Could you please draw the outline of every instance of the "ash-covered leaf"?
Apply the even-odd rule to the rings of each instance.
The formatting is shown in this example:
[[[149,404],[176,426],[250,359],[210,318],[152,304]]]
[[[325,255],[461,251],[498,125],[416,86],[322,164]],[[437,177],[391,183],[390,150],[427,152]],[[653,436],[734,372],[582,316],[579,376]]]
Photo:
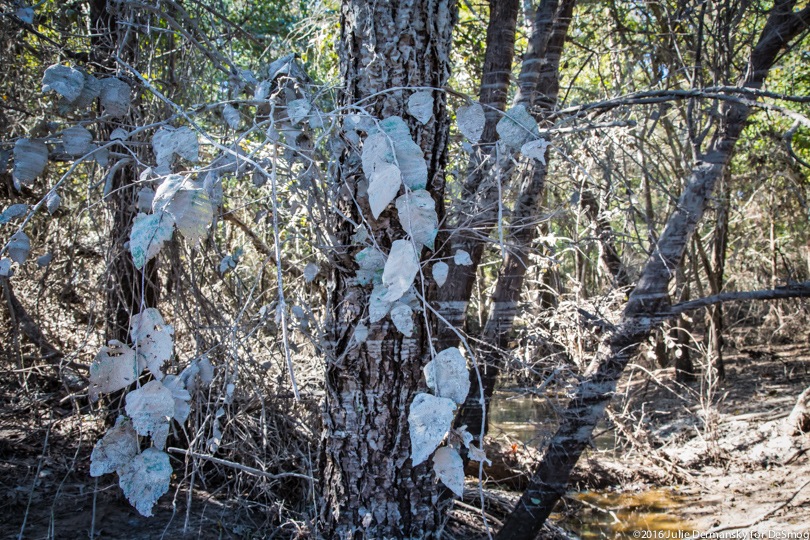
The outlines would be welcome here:
[[[367,326],[363,323],[359,323],[355,326],[354,335],[353,333],[354,340],[357,344],[361,344],[365,342],[368,338],[369,330]]]
[[[91,455],[90,475],[95,478],[118,470],[133,459],[139,452],[138,436],[132,425],[131,420],[124,416],[119,416],[116,421],[115,426],[109,429],[103,437],[95,445]]]
[[[111,77],[101,80],[100,100],[102,107],[104,113],[116,118],[124,117],[129,111],[131,99],[131,87],[125,82],[115,77]]]
[[[79,109],[84,109],[91,105],[99,96],[101,91],[102,83],[92,75],[85,72],[83,73],[84,83],[78,98],[71,100],[64,98],[59,102],[59,111],[63,114],[68,114]]]
[[[402,184],[400,169],[395,165],[387,163],[380,163],[374,170],[369,179],[368,195],[370,207],[374,218],[378,219],[381,213],[396,196]]]
[[[429,192],[425,190],[416,190],[407,193],[397,198],[396,203],[400,222],[406,233],[410,234],[414,241],[429,248],[434,250],[434,243],[438,230],[438,220],[435,203]]]
[[[468,106],[460,107],[457,112],[457,122],[459,131],[472,143],[474,144],[480,141],[485,125],[485,113],[483,107],[476,102]]]
[[[62,132],[62,139],[65,152],[69,155],[75,157],[83,156],[91,150],[91,146],[93,139],[92,133],[82,126],[77,125],[69,128]]]
[[[427,124],[433,115],[434,99],[433,101],[432,91],[427,90],[417,92],[411,95],[408,100],[408,112],[422,124]]]
[[[375,284],[369,299],[369,319],[372,324],[383,319],[389,312],[393,303],[385,298],[389,290],[383,285],[379,283]]]
[[[151,212],[155,195],[155,190],[150,187],[146,186],[141,188],[138,192],[137,197],[137,201],[136,205],[139,212]]]
[[[419,256],[412,243],[407,240],[397,240],[393,242],[392,247],[385,265],[382,277],[382,283],[389,289],[384,299],[389,302],[397,301],[412,285],[419,270]]]
[[[162,365],[171,359],[174,344],[173,340],[174,330],[171,325],[167,325],[156,308],[147,308],[142,312],[133,316],[130,323],[130,332],[137,355],[139,371],[147,367],[154,377],[159,380],[163,379]]]
[[[148,215],[141,213],[136,216],[130,235],[130,250],[136,268],[140,269],[150,260],[159,253],[165,242],[171,238],[174,228],[174,218],[166,212],[160,212]]]
[[[73,101],[80,97],[84,82],[84,74],[79,70],[60,64],[55,64],[46,69],[42,81],[42,92],[55,91],[69,101]]]
[[[455,405],[452,400],[435,396],[425,393],[418,393],[412,402],[408,418],[412,461],[415,466],[425,461],[439,445],[451,427],[454,417]]]
[[[37,258],[36,262],[37,264],[40,268],[44,268],[48,266],[51,262],[53,257],[52,253],[49,252]]]
[[[28,204],[14,204],[7,207],[0,215],[0,224],[5,224],[17,218],[23,217],[27,214],[28,208]]]
[[[434,279],[439,287],[443,286],[447,279],[449,270],[449,266],[445,263],[440,261],[434,264],[432,268],[432,274]]]
[[[487,458],[486,453],[483,449],[471,444],[468,445],[469,450],[468,455],[470,459],[474,461],[483,462],[489,465],[492,464],[491,460]]]
[[[375,278],[381,278],[382,271],[385,265],[386,260],[384,254],[374,247],[370,246],[362,250],[355,255],[355,260],[360,267],[357,272],[356,277],[358,284],[365,286],[375,281]]]
[[[44,170],[48,160],[48,149],[45,143],[38,140],[20,139],[15,143],[14,152],[14,162],[13,177],[20,183],[24,185],[30,186],[33,182]]]
[[[22,231],[18,231],[11,236],[8,244],[7,253],[12,260],[20,265],[23,265],[27,259],[30,252],[30,240],[26,234]]]
[[[229,103],[223,104],[222,115],[228,126],[235,130],[240,126],[241,118],[238,110]]]
[[[413,318],[413,310],[406,304],[398,302],[391,308],[390,313],[391,319],[398,331],[407,337],[411,337],[413,334],[414,323]]]
[[[165,387],[170,390],[174,401],[174,413],[173,417],[177,422],[182,424],[188,417],[190,413],[190,401],[191,397],[189,392],[186,388],[182,378],[174,375],[167,375],[163,381]]]
[[[119,484],[123,492],[132,505],[136,508],[141,515],[148,517],[152,515],[152,509],[159,498],[168,492],[171,478],[172,470],[168,454],[154,448],[149,448],[136,456],[119,470]]]
[[[316,278],[320,270],[317,264],[310,262],[305,267],[303,273],[306,282],[309,283],[313,282]]]
[[[376,126],[370,129],[369,135],[364,142],[362,157],[363,170],[367,178],[370,178],[375,168],[385,163],[398,165],[400,171],[402,183],[412,189],[424,189],[427,183],[427,166],[421,149],[412,139],[407,124],[399,117],[395,116],[384,119]]]
[[[22,21],[28,24],[33,24],[34,18],[35,13],[33,7],[21,7],[16,10],[15,15]]]
[[[156,159],[156,169],[159,174],[168,174],[171,170],[171,166],[175,155],[189,161],[194,162],[198,161],[199,157],[199,145],[196,133],[188,127],[173,128],[168,126],[163,126],[152,136],[152,144]]]
[[[473,264],[470,256],[468,252],[464,250],[458,249],[454,255],[454,264],[461,266],[469,266]]]
[[[464,482],[464,471],[463,460],[455,449],[446,446],[436,450],[433,459],[433,469],[438,479],[456,495],[460,497],[463,496]]]
[[[546,150],[550,144],[548,140],[540,138],[538,139],[532,140],[524,144],[521,148],[521,152],[525,157],[536,159],[544,165],[546,164],[545,154]]]
[[[499,135],[501,140],[508,146],[515,150],[520,150],[523,145],[531,140],[539,138],[539,132],[537,123],[523,105],[516,105],[508,110],[496,126],[496,130]]]
[[[102,346],[90,367],[89,385],[88,392],[91,402],[96,401],[100,393],[107,393],[116,391],[124,388],[135,382],[140,372],[138,368],[134,350],[117,340],[110,340],[107,346]]]
[[[451,399],[458,404],[464,403],[470,388],[470,381],[466,363],[458,348],[452,347],[439,352],[424,368],[424,373],[427,385],[437,396]]]
[[[52,215],[56,212],[59,207],[61,203],[61,196],[55,191],[50,191],[46,197],[45,204],[46,202],[46,207],[50,215]]]
[[[151,435],[154,446],[159,449],[163,449],[168,435],[169,421],[175,414],[174,398],[171,391],[163,385],[160,381],[152,380],[140,388],[127,394],[125,399],[126,403],[125,409],[127,414],[132,420],[135,430],[142,436]]]
[[[307,99],[304,98],[291,101],[287,104],[287,111],[292,124],[295,125],[299,123],[307,117],[312,107],[310,103]]]
[[[11,273],[11,268],[12,260],[6,257],[2,257],[4,258],[0,258],[0,277],[11,277],[12,271]]]

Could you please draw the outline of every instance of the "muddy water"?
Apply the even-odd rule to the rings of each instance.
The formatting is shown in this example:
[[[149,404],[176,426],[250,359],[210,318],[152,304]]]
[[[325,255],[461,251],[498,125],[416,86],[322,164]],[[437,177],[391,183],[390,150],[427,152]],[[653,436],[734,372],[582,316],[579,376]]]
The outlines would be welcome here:
[[[691,500],[672,489],[653,489],[635,493],[617,493],[605,491],[571,492],[568,497],[581,504],[581,508],[573,516],[559,521],[561,516],[556,516],[560,525],[584,540],[604,538],[639,538],[637,531],[694,531],[693,524],[678,517],[680,510],[690,505]],[[548,400],[534,396],[503,392],[495,393],[490,413],[490,437],[505,436],[539,448],[556,430],[554,405]],[[596,447],[601,450],[612,450],[615,444],[612,431],[599,426],[596,431]]]

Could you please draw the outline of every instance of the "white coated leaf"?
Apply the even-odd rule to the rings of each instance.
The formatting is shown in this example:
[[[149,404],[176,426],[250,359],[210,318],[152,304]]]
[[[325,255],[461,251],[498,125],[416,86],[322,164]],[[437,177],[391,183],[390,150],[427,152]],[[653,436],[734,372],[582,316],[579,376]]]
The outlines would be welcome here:
[[[454,264],[461,266],[469,266],[473,264],[470,256],[468,252],[460,249],[455,252],[454,257]]]
[[[126,115],[129,110],[131,98],[131,91],[130,87],[126,82],[114,77],[102,79],[101,83],[100,100],[104,113],[116,118],[120,118]]]
[[[188,417],[190,413],[190,402],[191,396],[186,388],[182,378],[174,375],[167,375],[163,381],[165,387],[170,390],[174,401],[174,413],[173,417],[177,422],[182,424]]]
[[[142,436],[151,435],[154,446],[159,449],[163,450],[168,434],[169,420],[174,416],[175,412],[174,398],[171,391],[163,385],[160,381],[152,380],[140,388],[128,393],[125,399],[126,403],[125,409],[127,414],[132,420],[135,430]]]
[[[492,464],[491,460],[487,458],[486,453],[484,450],[472,444],[468,445],[469,450],[468,455],[471,460],[487,463],[488,465]]]
[[[535,120],[523,105],[516,105],[508,110],[496,126],[496,130],[503,142],[514,150],[518,150],[527,142],[533,139],[539,138],[538,126]]]
[[[395,164],[399,167],[402,183],[412,189],[425,189],[427,182],[427,166],[421,149],[412,139],[407,124],[398,116],[387,118],[371,129],[369,135],[365,140],[362,155],[363,172],[369,178],[376,167],[383,163]]]
[[[48,160],[48,149],[44,142],[38,140],[20,139],[15,143],[14,152],[14,165],[13,174],[15,179],[24,185],[31,185],[33,182],[44,170]]]
[[[185,188],[178,191],[166,207],[166,211],[173,216],[176,227],[185,238],[193,244],[198,243],[208,235],[208,228],[213,220],[214,208],[207,192],[200,188]],[[186,185],[191,185],[188,181]]]
[[[138,436],[132,425],[131,420],[124,416],[119,416],[114,427],[110,428],[103,437],[95,445],[91,455],[90,476],[96,477],[117,471],[123,466],[131,461],[139,453]]]
[[[363,343],[368,339],[369,330],[367,326],[362,323],[358,323],[355,328],[354,335],[354,339],[357,344]]]
[[[220,275],[224,275],[231,270],[236,268],[238,262],[233,256],[229,254],[224,257],[220,262],[219,267],[219,271]]]
[[[410,288],[414,281],[415,277],[419,270],[419,257],[412,243],[407,240],[397,240],[393,242],[392,247],[385,265],[382,277],[382,283],[388,288],[388,292],[384,298],[387,302],[392,302],[397,300]]]
[[[433,457],[433,469],[438,479],[456,495],[460,497],[463,496],[464,482],[464,467],[462,459],[456,450],[447,446],[437,449]]]
[[[165,126],[159,129],[152,137],[152,144],[156,159],[157,166],[156,169],[159,174],[168,174],[171,170],[171,165],[175,156],[178,156],[189,161],[194,162],[198,161],[199,157],[199,145],[196,133],[188,127],[176,128]]]
[[[130,331],[137,355],[139,371],[147,367],[154,377],[159,380],[163,379],[163,373],[161,369],[164,363],[171,359],[174,344],[173,340],[174,330],[172,326],[166,324],[156,308],[147,308],[142,312],[132,317],[130,324]]]
[[[149,448],[134,458],[119,470],[119,484],[123,492],[132,505],[136,508],[141,515],[148,517],[152,515],[152,509],[159,498],[168,492],[171,478],[172,470],[168,454],[153,448]]]
[[[298,124],[307,117],[311,109],[311,105],[308,100],[303,98],[301,99],[297,99],[292,101],[287,104],[287,111],[290,119],[293,125]]]
[[[306,282],[309,283],[313,282],[317,276],[320,270],[317,264],[310,262],[305,267],[303,273]]]
[[[527,157],[536,159],[545,165],[546,163],[545,154],[547,147],[551,144],[548,140],[540,138],[541,139],[532,140],[524,144],[521,148],[521,153]]]
[[[113,130],[110,135],[110,141],[118,140],[125,141],[129,137],[129,133],[124,129],[119,127]]]
[[[59,109],[62,114],[66,115],[76,111],[78,109],[84,109],[93,104],[95,100],[99,97],[102,87],[102,83],[92,75],[85,72],[83,73],[84,83],[78,98],[71,100],[64,98],[59,102]]]
[[[414,241],[429,248],[434,250],[434,243],[438,230],[438,219],[435,207],[435,203],[429,192],[422,190],[415,190],[398,197],[396,203],[400,222],[406,233],[410,234]]]
[[[362,249],[355,255],[355,259],[360,268],[358,270],[356,276],[358,284],[365,286],[375,281],[375,278],[380,277],[386,261],[384,254],[372,246]]]
[[[49,252],[37,258],[36,262],[37,264],[40,268],[44,268],[48,266],[52,260],[53,256],[52,253]]]
[[[46,69],[42,81],[42,92],[54,91],[61,95],[66,99],[71,102],[79,98],[84,84],[84,74],[79,70],[60,64],[55,64]]]
[[[440,261],[434,264],[432,270],[432,274],[434,279],[439,287],[442,287],[446,281],[448,276],[449,266],[445,263]]]
[[[412,461],[415,466],[425,461],[439,445],[450,429],[454,418],[455,405],[452,400],[435,396],[425,393],[418,393],[412,402],[408,418]]]
[[[377,283],[374,287],[369,299],[369,318],[371,323],[377,322],[383,319],[388,313],[392,305],[391,301],[386,300],[386,295],[388,294],[388,290],[384,285]]]
[[[417,92],[411,95],[408,100],[408,112],[422,124],[427,124],[433,115],[434,99],[433,101],[432,91],[427,90]]]
[[[69,155],[75,157],[82,156],[88,153],[91,149],[91,144],[93,140],[93,134],[82,126],[74,126],[67,129],[62,132],[62,139],[65,152]]]
[[[424,368],[424,373],[427,385],[437,396],[451,399],[456,403],[460,404],[464,403],[470,388],[470,381],[466,363],[458,348],[452,347],[439,352]]]
[[[5,224],[16,218],[23,217],[27,214],[28,208],[28,204],[14,204],[7,207],[0,215],[0,224]]]
[[[374,170],[370,177],[368,191],[369,202],[373,217],[377,219],[381,213],[396,196],[401,186],[401,174],[399,168],[395,165],[387,163],[380,163]]]
[[[229,102],[223,105],[222,113],[223,117],[226,122],[228,126],[235,130],[239,127],[241,119],[240,115],[238,110],[233,107]]]
[[[28,24],[33,24],[34,18],[35,13],[32,7],[23,7],[25,8],[20,8],[16,10],[15,15],[22,21]]]
[[[50,191],[46,197],[45,204],[46,202],[46,207],[50,215],[53,215],[59,207],[61,203],[61,196],[55,191]]]
[[[478,101],[468,106],[460,107],[457,112],[457,122],[459,131],[473,144],[480,141],[485,125],[485,113],[483,108]]]
[[[214,368],[208,356],[204,355],[200,358],[198,363],[200,371],[199,373],[199,377],[201,384],[205,387],[209,386],[213,382],[214,374]]]
[[[141,188],[138,192],[137,197],[137,201],[136,205],[139,212],[151,212],[155,195],[155,190],[148,186]]]
[[[28,257],[30,250],[30,240],[26,234],[22,231],[17,231],[10,239],[8,244],[7,253],[12,260],[20,265],[23,265]]]
[[[102,346],[90,367],[89,384],[88,392],[91,402],[97,401],[99,393],[107,393],[117,391],[130,385],[137,379],[139,372],[134,350],[117,340],[110,340],[107,346]]]
[[[0,259],[0,277],[10,277],[12,272],[11,271],[11,267],[12,261],[8,258],[4,257]]]
[[[163,212],[148,215],[141,213],[136,216],[130,235],[130,250],[136,268],[140,269],[150,260],[159,253],[165,242],[171,238],[174,228],[174,220],[170,214]]]
[[[413,310],[406,304],[398,302],[391,308],[390,313],[391,319],[398,331],[407,337],[411,337],[413,334],[414,323],[413,318]]]

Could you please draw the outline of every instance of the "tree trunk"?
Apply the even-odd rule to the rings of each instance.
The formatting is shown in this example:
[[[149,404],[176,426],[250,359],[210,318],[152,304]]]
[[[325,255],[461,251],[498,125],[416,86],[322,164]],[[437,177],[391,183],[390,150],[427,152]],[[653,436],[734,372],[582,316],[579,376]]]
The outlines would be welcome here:
[[[484,396],[484,405],[477,393],[471,391],[457,416],[456,425],[466,425],[470,433],[480,439],[487,431],[486,424],[482,425],[484,407],[488,407],[504,360],[501,351],[507,347],[512,337],[511,331],[528,267],[528,254],[537,229],[532,222],[545,187],[547,165],[533,160],[521,173],[517,179],[521,187],[512,215],[512,225],[509,240],[509,248],[505,255],[491,300],[488,318],[481,337],[484,369],[481,382]],[[530,41],[530,48],[526,55],[520,77],[520,86],[516,102],[539,109],[533,112],[541,125],[546,122],[545,117],[556,105],[559,86],[559,62],[576,0],[565,0],[558,6],[556,1],[544,2],[538,11],[534,32]],[[479,384],[475,374],[471,374],[473,389]]]
[[[357,150],[347,149],[333,159],[337,164],[334,191],[339,213],[333,216],[335,243],[331,252],[334,270],[329,285],[328,355],[325,381],[324,430],[320,461],[321,511],[318,534],[326,538],[434,538],[440,531],[441,508],[437,505],[437,490],[430,463],[412,466],[407,412],[416,392],[422,388],[422,367],[430,359],[428,337],[422,315],[415,317],[413,337],[408,338],[399,333],[388,318],[368,325],[368,338],[363,344],[352,338],[355,329],[366,316],[370,289],[357,283],[353,255],[362,247],[350,240],[355,228],[344,216],[359,224],[365,219],[377,244],[386,251],[396,239],[406,237],[392,209],[384,210],[377,220],[358,208],[358,186],[364,178]],[[378,119],[398,115],[410,122],[411,133],[423,151],[428,170],[428,191],[439,204],[443,196],[448,127],[444,93],[435,90],[433,117],[425,126],[408,117],[406,103],[411,91],[400,87],[444,88],[449,76],[451,35],[455,17],[455,4],[447,0],[417,0],[370,3],[359,0],[346,0],[342,6],[340,55],[341,73],[345,86],[340,102],[345,106],[357,104],[361,99],[363,108]]]
[[[156,260],[149,261],[142,271],[136,268],[129,250],[125,248],[134,219],[137,214],[137,186],[138,172],[133,164],[122,166],[114,175],[107,200],[113,219],[110,243],[110,252],[106,259],[110,261],[106,290],[105,331],[106,340],[115,339],[124,342],[128,341],[130,317],[144,308],[157,305],[160,290],[159,286]],[[95,0],[90,4],[91,38],[92,48],[91,61],[108,76],[116,73],[115,55],[120,53],[126,61],[133,62],[135,33],[120,30],[116,19],[109,9],[108,0]],[[98,126],[100,138],[105,141],[120,122],[100,122]],[[130,115],[125,121],[130,125],[137,125],[139,115]]]
[[[689,181],[654,250],[645,266],[637,286],[631,294],[620,321],[615,330],[605,337],[595,357],[561,417],[561,423],[534,471],[529,485],[497,536],[501,540],[533,540],[557,502],[565,493],[570,475],[582,452],[589,443],[593,430],[615,391],[619,377],[639,346],[649,335],[654,326],[654,316],[668,306],[668,285],[680,263],[688,243],[703,213],[717,181],[728,164],[735,143],[744,127],[750,111],[749,105],[735,102],[724,107],[722,131],[712,148],[694,164]],[[773,8],[756,46],[751,53],[747,72],[742,78],[741,87],[759,89],[778,54],[808,23],[810,7],[794,14],[792,10],[795,1],[781,1]]]

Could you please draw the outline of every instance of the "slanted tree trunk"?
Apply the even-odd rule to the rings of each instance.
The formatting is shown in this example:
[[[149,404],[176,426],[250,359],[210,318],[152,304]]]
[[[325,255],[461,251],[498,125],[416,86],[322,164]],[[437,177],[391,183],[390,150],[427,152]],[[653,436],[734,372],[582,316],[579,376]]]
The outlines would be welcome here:
[[[601,343],[595,357],[561,417],[561,423],[534,471],[529,485],[496,537],[502,540],[533,540],[557,502],[566,491],[570,474],[590,440],[593,431],[615,391],[618,380],[627,364],[654,327],[655,316],[668,307],[668,285],[680,263],[686,248],[718,180],[728,164],[735,143],[743,129],[750,112],[750,105],[732,101],[723,108],[723,121],[719,135],[711,147],[693,166],[689,181],[642,272],[639,282],[630,296],[619,324]],[[794,1],[776,1],[756,45],[750,54],[748,68],[741,81],[741,87],[759,89],[778,54],[810,21],[810,7],[793,14]]]
[[[325,379],[324,429],[320,460],[320,519],[318,535],[332,539],[377,538],[433,538],[439,533],[441,508],[437,505],[437,490],[430,462],[412,467],[408,419],[409,406],[422,385],[422,367],[430,359],[428,338],[423,315],[416,316],[412,338],[399,333],[388,318],[368,325],[368,338],[362,344],[352,337],[357,326],[368,314],[370,287],[357,284],[354,254],[362,248],[352,238],[355,223],[367,222],[375,242],[386,252],[395,240],[405,237],[392,205],[375,220],[368,210],[368,199],[358,191],[364,180],[357,148],[348,148],[334,156],[334,198],[339,211],[333,217],[335,243],[330,253],[334,269],[330,280],[327,328],[329,348]],[[401,115],[409,124],[411,134],[424,153],[428,171],[427,189],[439,204],[443,196],[448,127],[444,92],[434,90],[434,115],[425,126],[407,115],[407,98],[414,92],[401,87],[444,88],[449,77],[451,36],[456,16],[454,3],[447,0],[411,0],[400,2],[372,2],[345,0],[342,7],[339,55],[344,86],[340,103],[345,106],[359,104],[377,119]],[[423,290],[417,277],[416,290]]]
[[[523,168],[515,180],[519,182],[520,190],[513,212],[507,251],[492,295],[488,317],[481,339],[484,344],[481,348],[484,368],[482,378],[484,405],[476,392],[470,392],[456,419],[456,425],[466,425],[469,431],[480,440],[486,432],[487,426],[482,424],[483,408],[488,406],[504,361],[502,353],[512,338],[512,329],[528,265],[528,255],[537,230],[533,221],[543,194],[547,172],[547,163],[534,161]],[[559,62],[576,0],[563,0],[562,2],[550,1],[543,2],[538,10],[529,49],[525,56],[519,80],[519,90],[515,101],[533,112],[540,125],[548,124],[546,117],[556,106],[559,87]],[[478,384],[477,378],[472,379],[473,386]]]

